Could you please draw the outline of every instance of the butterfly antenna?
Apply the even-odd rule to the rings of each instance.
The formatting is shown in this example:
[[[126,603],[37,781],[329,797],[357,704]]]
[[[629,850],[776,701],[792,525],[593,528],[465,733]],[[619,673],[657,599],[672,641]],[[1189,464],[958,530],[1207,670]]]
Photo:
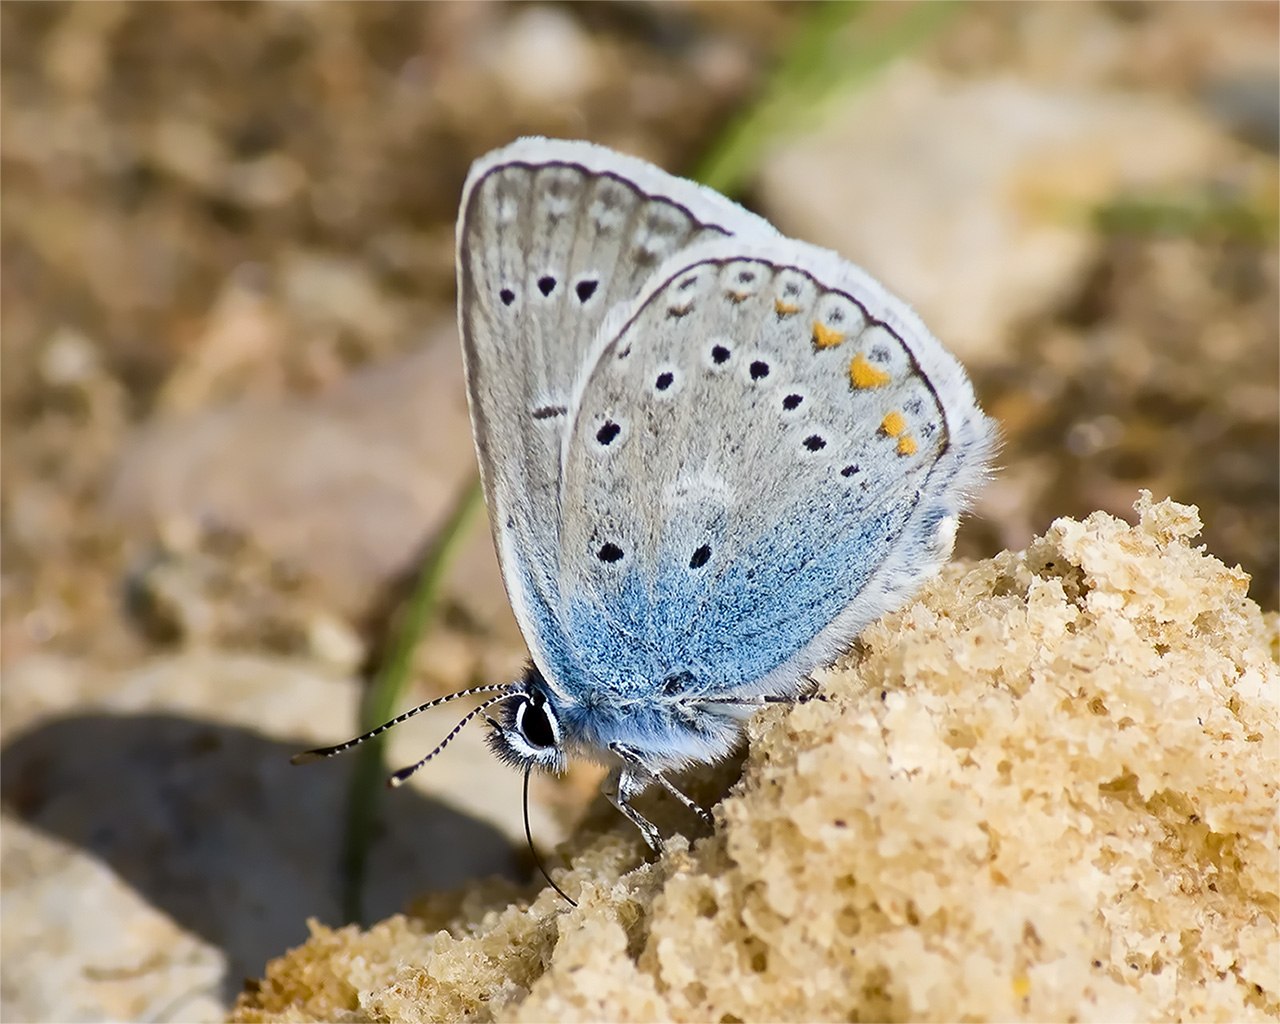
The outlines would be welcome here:
[[[296,765],[305,764],[342,753],[380,735],[391,728],[423,712],[462,697],[498,691],[506,691],[508,695],[521,692],[512,688],[518,684],[505,683],[472,687],[424,703],[351,740],[332,746],[312,749],[295,755],[291,758],[291,763]],[[488,706],[495,701],[486,702],[482,707]]]
[[[532,858],[539,871],[552,888],[572,907],[576,908],[578,904],[551,878],[538,855],[532,838],[529,814],[529,798],[531,766],[525,767],[523,786],[523,814],[525,835]]]
[[[467,713],[437,745],[416,763],[396,771],[387,780],[388,786],[394,788],[399,786],[442,751],[462,730],[474,718],[501,701],[525,695],[518,690],[513,692],[507,692],[488,699]]]

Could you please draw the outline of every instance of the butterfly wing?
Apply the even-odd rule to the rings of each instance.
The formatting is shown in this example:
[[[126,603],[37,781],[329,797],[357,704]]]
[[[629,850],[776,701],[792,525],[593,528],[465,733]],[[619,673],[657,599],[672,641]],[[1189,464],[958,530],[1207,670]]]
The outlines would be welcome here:
[[[536,662],[553,685],[557,677],[548,648],[554,647],[559,589],[561,454],[573,395],[607,311],[636,298],[655,269],[672,254],[704,240],[734,234],[765,239],[775,233],[770,225],[710,190],[670,176],[645,163],[587,143],[528,138],[490,154],[473,165],[464,190],[457,229],[459,316],[474,436],[497,550],[513,608]]]
[[[667,261],[632,304],[610,316],[607,341],[573,399],[560,500],[558,601],[570,673],[593,681],[588,700],[610,705],[642,699],[664,683],[689,697],[786,692],[849,643],[867,624],[901,601],[945,560],[967,495],[984,474],[995,435],[960,367],[908,308],[863,272],[830,252],[782,238],[762,245],[730,239],[709,242]]]

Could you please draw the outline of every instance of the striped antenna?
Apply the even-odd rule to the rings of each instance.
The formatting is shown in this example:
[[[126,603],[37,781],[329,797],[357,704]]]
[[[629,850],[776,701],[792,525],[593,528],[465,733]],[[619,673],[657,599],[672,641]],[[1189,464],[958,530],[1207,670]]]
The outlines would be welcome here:
[[[294,755],[291,759],[292,764],[299,765],[334,756],[376,737],[393,727],[423,712],[460,698],[482,693],[503,691],[505,696],[514,696],[524,692],[519,689],[512,689],[519,683],[504,683],[473,687],[426,702],[355,738],[333,746],[313,749]],[[499,697],[481,704],[477,710],[485,709],[505,697]],[[473,711],[466,716],[458,729],[477,712]],[[457,733],[456,729],[444,742],[448,742]],[[441,749],[437,747],[428,758]]]
[[[417,762],[392,774],[387,781],[388,786],[394,788],[403,784],[408,778],[442,751],[462,730],[470,721],[493,705],[507,699],[528,697],[523,691],[518,691],[504,693],[483,702],[464,716],[437,746]]]

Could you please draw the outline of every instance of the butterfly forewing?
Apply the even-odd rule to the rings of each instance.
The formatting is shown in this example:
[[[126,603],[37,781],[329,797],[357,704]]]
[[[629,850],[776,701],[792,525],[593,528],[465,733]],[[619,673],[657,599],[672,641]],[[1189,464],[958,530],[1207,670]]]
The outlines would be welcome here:
[[[608,310],[636,298],[657,266],[685,247],[736,231],[761,236],[773,229],[720,197],[633,160],[587,144],[524,139],[483,159],[474,167],[465,189],[458,227],[459,314],[474,432],[495,538],[514,608],[536,660],[554,678],[546,650],[552,643],[557,613],[561,452],[574,393]]]

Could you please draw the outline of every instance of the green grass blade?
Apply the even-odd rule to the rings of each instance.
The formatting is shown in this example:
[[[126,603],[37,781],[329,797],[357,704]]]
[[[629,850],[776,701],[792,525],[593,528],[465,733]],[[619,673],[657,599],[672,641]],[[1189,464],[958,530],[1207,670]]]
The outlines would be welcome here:
[[[849,0],[831,0],[816,7],[803,24],[766,85],[759,100],[733,120],[694,171],[694,178],[726,194],[735,194],[756,169],[769,145],[782,136],[809,128],[820,120],[829,105],[934,34],[956,9],[956,3],[933,0],[909,4],[871,4]],[[886,21],[885,10],[892,10],[896,16]]]
[[[399,616],[391,643],[376,672],[362,704],[360,731],[369,730],[393,717],[406,689],[413,663],[413,656],[437,606],[446,572],[467,529],[484,503],[479,477],[469,483],[426,551],[412,595]],[[343,855],[343,915],[348,922],[362,919],[363,890],[369,850],[381,806],[389,769],[385,761],[384,737],[380,736],[358,747],[348,795]]]

